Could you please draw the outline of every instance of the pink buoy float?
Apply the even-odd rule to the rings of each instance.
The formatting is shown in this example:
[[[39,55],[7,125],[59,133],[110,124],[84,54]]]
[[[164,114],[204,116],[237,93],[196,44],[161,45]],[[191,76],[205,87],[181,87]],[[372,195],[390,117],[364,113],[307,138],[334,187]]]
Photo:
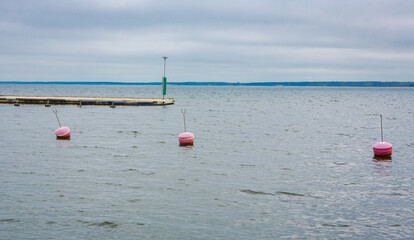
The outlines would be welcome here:
[[[373,145],[374,156],[390,156],[392,153],[392,144],[388,142],[379,142]]]
[[[384,142],[383,139],[383,134],[382,119],[382,115],[380,115],[381,123],[381,142],[379,142],[373,145],[373,148],[374,156],[379,157],[387,157],[391,156],[392,152],[392,144],[388,142]]]
[[[55,114],[60,127],[56,130],[55,131],[56,138],[59,140],[69,140],[70,138],[70,131],[69,127],[63,126],[65,127],[62,127],[58,116],[57,114],[57,110],[52,110]]]
[[[64,127],[66,126],[58,128],[55,132],[57,139],[70,139],[70,131],[69,127]]]
[[[194,134],[189,132],[184,132],[178,135],[180,146],[182,146],[193,145],[194,143]]]
[[[180,146],[193,146],[194,144],[194,134],[186,131],[186,123],[185,118],[186,110],[184,109],[182,109],[181,112],[183,114],[184,124],[184,132],[178,135],[179,143]]]

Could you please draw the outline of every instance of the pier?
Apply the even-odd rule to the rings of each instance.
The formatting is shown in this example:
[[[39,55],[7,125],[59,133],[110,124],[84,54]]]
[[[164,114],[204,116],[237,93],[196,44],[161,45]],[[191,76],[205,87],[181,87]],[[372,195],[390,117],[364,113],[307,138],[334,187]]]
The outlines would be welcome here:
[[[119,97],[91,97],[57,96],[28,96],[6,95],[0,95],[0,104],[40,104],[47,105],[45,104],[56,105],[88,105],[127,106],[157,106],[170,105],[175,103],[174,98],[141,98]]]

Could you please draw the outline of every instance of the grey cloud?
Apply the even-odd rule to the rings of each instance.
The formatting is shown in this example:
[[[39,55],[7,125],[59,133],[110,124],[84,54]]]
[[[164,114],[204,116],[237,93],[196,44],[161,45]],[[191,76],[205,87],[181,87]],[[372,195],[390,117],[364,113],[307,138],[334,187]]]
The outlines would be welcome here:
[[[414,35],[414,1],[394,1],[376,0],[356,1],[300,0],[284,1],[136,1],[129,0],[57,1],[47,0],[39,1],[17,0],[0,2],[0,60],[3,64],[0,68],[0,81],[11,80],[50,79],[59,74],[58,80],[150,81],[152,74],[156,75],[162,64],[160,58],[164,55],[170,56],[169,60],[171,77],[176,81],[262,81],[345,80],[412,80],[413,71],[409,67],[414,61],[413,41]]]

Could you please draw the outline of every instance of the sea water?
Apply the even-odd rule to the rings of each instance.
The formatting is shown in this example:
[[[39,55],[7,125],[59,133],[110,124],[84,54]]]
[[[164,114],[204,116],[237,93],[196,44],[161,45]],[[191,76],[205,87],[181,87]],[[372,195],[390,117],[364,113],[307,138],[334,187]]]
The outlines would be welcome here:
[[[169,86],[167,97],[175,98],[176,104],[167,106],[119,106],[113,109],[108,106],[88,106],[58,105],[47,108],[42,105],[26,105],[0,104],[0,239],[411,239],[414,235],[414,190],[413,186],[414,158],[414,89],[406,88],[261,87]],[[96,96],[101,97],[161,97],[161,86],[53,85],[24,85],[0,84],[0,95]],[[384,139],[394,145],[392,159],[373,159],[372,145],[381,140],[379,113],[383,115]],[[195,135],[194,147],[179,147],[178,134],[184,131],[182,109],[186,109],[186,128]],[[62,125],[72,128],[70,141],[56,140],[54,132],[59,126],[52,109],[56,109]]]

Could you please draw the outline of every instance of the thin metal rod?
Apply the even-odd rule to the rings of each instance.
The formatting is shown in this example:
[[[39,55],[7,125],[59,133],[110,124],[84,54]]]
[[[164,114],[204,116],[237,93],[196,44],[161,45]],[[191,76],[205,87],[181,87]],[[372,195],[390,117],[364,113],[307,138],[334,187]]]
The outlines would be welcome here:
[[[381,114],[380,113],[381,125],[381,142],[383,142],[383,126],[382,121],[383,119]]]
[[[60,127],[61,127],[61,124],[57,114],[57,110],[52,110],[55,114]]]
[[[186,132],[186,120],[185,119],[186,109],[181,109],[181,113],[183,114],[184,124],[184,132]]]
[[[164,76],[163,74],[164,78],[166,74],[166,61],[168,57],[163,57],[164,59]]]

